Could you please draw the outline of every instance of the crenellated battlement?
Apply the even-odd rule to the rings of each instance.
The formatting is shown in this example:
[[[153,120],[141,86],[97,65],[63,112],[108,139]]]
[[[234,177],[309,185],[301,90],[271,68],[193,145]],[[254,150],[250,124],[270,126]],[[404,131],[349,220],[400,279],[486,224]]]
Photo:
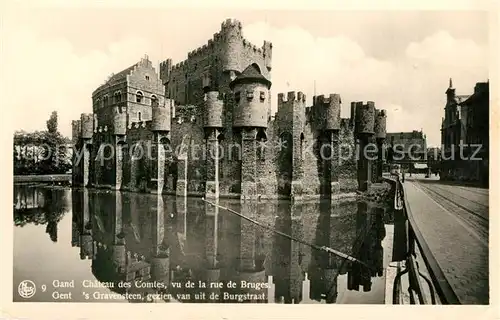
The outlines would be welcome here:
[[[187,65],[186,61],[181,61],[183,62],[180,62],[176,64],[172,67],[172,72],[177,71],[184,71]]]
[[[234,29],[238,29],[240,30],[242,29],[242,25],[240,21],[236,19],[227,18],[224,22],[221,23],[221,30],[222,32]]]
[[[286,103],[292,101],[302,102],[305,103],[306,97],[307,96],[300,91],[298,92],[292,91],[291,91],[287,93],[286,100],[285,99],[285,94],[283,93],[278,93],[278,108],[280,104]]]
[[[332,105],[339,104],[341,103],[341,99],[339,94],[331,94],[327,97],[324,96],[326,95],[321,95],[313,97],[313,106],[326,105]]]
[[[171,72],[185,73],[189,65],[188,60],[194,60],[203,58],[209,56],[214,52],[214,47],[223,47],[223,58],[225,70],[235,70],[242,71],[239,69],[246,67],[246,65],[240,65],[239,59],[234,59],[242,51],[251,53],[255,56],[261,58],[263,63],[268,70],[271,70],[272,48],[272,43],[268,41],[264,41],[263,45],[259,47],[243,37],[242,32],[242,26],[240,21],[233,19],[228,19],[221,24],[221,30],[213,34],[213,38],[208,40],[206,44],[191,51],[187,55],[187,59],[172,66],[171,67]],[[160,78],[166,79],[164,76]]]
[[[258,52],[259,54],[263,54],[263,47],[260,48],[248,41],[248,40],[244,38],[242,39],[243,47],[245,48],[253,51],[254,52]]]
[[[365,105],[363,102],[355,102],[355,133],[357,134],[370,135],[374,134],[375,118],[376,111],[375,107],[375,103],[372,101],[367,101]]]
[[[313,97],[313,105],[312,109],[313,120],[319,129],[324,130],[340,130],[340,120],[341,102],[341,98],[339,94],[330,94],[328,97],[321,95]]]
[[[213,41],[209,40],[208,43],[188,53],[188,59],[193,58],[206,56],[210,54],[213,50],[214,43],[213,42]]]
[[[278,110],[276,116],[280,123],[279,125],[282,130],[289,130],[293,127],[302,128],[306,121],[306,108],[305,103],[306,99],[306,95],[301,92],[290,91],[286,95],[286,99],[284,93],[278,93]]]
[[[166,84],[169,80],[170,75],[172,70],[172,60],[170,59],[168,59],[160,63],[160,69],[159,71],[160,75],[159,75],[161,79],[163,84]]]

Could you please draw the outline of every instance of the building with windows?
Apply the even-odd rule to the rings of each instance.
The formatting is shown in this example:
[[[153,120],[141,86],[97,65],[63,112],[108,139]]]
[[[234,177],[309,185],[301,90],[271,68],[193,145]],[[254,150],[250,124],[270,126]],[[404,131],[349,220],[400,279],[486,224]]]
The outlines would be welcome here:
[[[452,79],[450,79],[449,86],[446,92],[447,100],[445,107],[445,115],[442,120],[441,135],[442,147],[441,180],[474,181],[486,185],[488,184],[489,176],[489,82],[485,82],[476,83],[473,93],[468,95],[457,95],[453,86]]]
[[[400,164],[403,171],[411,173],[414,172],[420,172],[425,169],[427,169],[427,144],[426,135],[421,131],[414,130],[411,132],[407,132],[387,133],[386,144],[388,151],[388,161],[395,164]]]

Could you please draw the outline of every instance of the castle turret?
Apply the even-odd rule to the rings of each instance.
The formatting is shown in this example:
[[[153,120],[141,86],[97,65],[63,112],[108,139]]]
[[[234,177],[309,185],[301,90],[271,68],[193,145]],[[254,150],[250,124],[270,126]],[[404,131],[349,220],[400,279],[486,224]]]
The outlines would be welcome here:
[[[367,153],[371,148],[374,136],[375,122],[375,105],[373,101],[369,101],[365,104],[358,102],[356,104],[355,131],[356,136],[359,141],[358,179],[358,189],[361,191],[367,191],[371,185],[372,165],[371,155]]]
[[[93,114],[86,113],[82,113],[81,116],[81,135],[83,139],[90,139],[93,137],[94,125],[94,118]]]
[[[257,64],[252,64],[245,69],[235,80],[230,83],[230,88],[234,94],[235,104],[233,110],[233,128],[241,133],[242,164],[241,173],[242,178],[241,185],[241,195],[242,199],[257,197],[256,144],[257,134],[262,137],[266,137],[265,130],[268,124],[268,116],[270,103],[269,98],[269,90],[271,86],[271,82],[263,76],[259,67]]]
[[[385,139],[386,137],[386,123],[387,119],[386,110],[382,109],[381,111],[377,109],[375,113],[374,131],[376,140],[377,139]]]
[[[268,122],[268,109],[269,101],[268,99],[271,82],[262,75],[260,68],[257,64],[252,64],[245,69],[235,80],[230,83],[230,87],[234,94],[235,100],[235,104],[233,114],[233,127],[238,127],[267,128]]]
[[[328,101],[325,101],[325,117],[326,115],[325,124],[325,130],[340,130],[340,122],[341,100],[340,95],[336,94],[330,94]]]
[[[323,94],[314,98],[315,119],[317,126],[322,132],[323,140],[322,138],[321,154],[322,156],[324,169],[323,182],[325,188],[324,190],[326,194],[330,194],[331,197],[335,197],[339,192],[340,188],[339,183],[339,163],[340,123],[341,99],[340,94],[330,94],[327,99]]]
[[[203,112],[203,120],[205,128],[222,128],[223,126],[222,118],[223,118],[222,111],[223,113],[223,100],[218,91],[208,91],[205,96],[205,106]]]
[[[368,101],[366,105],[359,101],[356,106],[356,122],[355,131],[358,137],[363,136],[370,136],[374,134],[375,110],[375,105],[373,101]]]
[[[242,27],[241,22],[237,20],[227,19],[221,26],[221,34],[223,41],[223,50],[224,54],[222,58],[222,72],[233,71],[240,72],[240,55],[243,49],[242,34]]]
[[[92,146],[92,140],[94,129],[94,118],[93,114],[83,113],[81,116],[81,139],[82,137],[81,152],[83,153],[80,162],[82,178],[81,182],[83,186],[87,187],[89,182],[90,162],[90,158]]]
[[[303,160],[305,117],[305,106],[306,96],[301,92],[287,92],[287,98],[285,101],[283,92],[278,94],[278,111],[277,115],[278,119],[280,136],[289,133],[291,134],[291,141],[286,141],[292,143],[281,150],[283,156],[291,156],[292,167],[289,169],[291,173],[291,181],[286,183],[291,183],[291,197],[297,201],[303,195]],[[292,148],[292,152],[289,152],[288,148]]]
[[[156,161],[156,165],[152,166],[157,171],[152,174],[157,176],[153,180],[153,190],[155,189],[158,194],[162,194],[165,181],[165,148],[169,148],[170,141],[171,119],[172,108],[174,108],[174,101],[170,99],[165,99],[165,103],[164,106],[156,105],[152,107],[152,114],[151,129],[154,135],[153,145],[152,146],[157,156],[150,160],[152,161]]]
[[[162,132],[166,133],[170,132],[171,128],[171,115],[174,104],[173,100],[169,99],[165,99],[165,106],[153,106],[152,111],[152,115],[151,130],[157,132]]]
[[[81,174],[80,170],[78,153],[79,151],[79,143],[81,139],[81,120],[72,120],[72,146],[73,150],[72,155],[72,185],[78,185],[81,179]]]
[[[127,115],[125,111],[120,108],[115,108],[113,114],[113,134],[116,135],[122,136],[126,134],[127,126]]]
[[[203,113],[203,119],[206,143],[206,150],[207,154],[206,159],[206,188],[205,193],[207,198],[218,198],[219,194],[219,165],[220,161],[219,148],[219,136],[221,133],[223,126],[223,101],[218,91],[210,91],[205,94],[205,101]]]
[[[121,189],[123,177],[123,161],[124,157],[123,152],[123,147],[125,144],[125,138],[127,127],[127,113],[120,107],[115,107],[113,111],[113,126],[112,131],[114,143],[114,147],[115,151],[114,158],[113,174],[115,178],[114,185],[111,189],[119,190]]]
[[[387,122],[386,110],[376,110],[375,115],[374,129],[376,142],[377,146],[377,156],[376,175],[372,181],[377,182],[382,182],[382,177],[384,157],[384,152],[383,148],[384,142],[386,138],[386,120]]]

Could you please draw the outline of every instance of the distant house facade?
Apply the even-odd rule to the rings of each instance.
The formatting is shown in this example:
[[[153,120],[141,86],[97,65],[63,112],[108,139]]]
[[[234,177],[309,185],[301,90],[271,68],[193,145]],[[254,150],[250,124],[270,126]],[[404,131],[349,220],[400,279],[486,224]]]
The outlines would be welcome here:
[[[392,163],[399,164],[404,171],[411,172],[415,172],[423,168],[427,168],[427,148],[426,135],[421,131],[414,130],[410,132],[387,133],[386,141],[388,152],[388,161]]]
[[[440,175],[442,180],[474,181],[487,185],[489,177],[489,83],[475,83],[474,92],[470,95],[457,95],[451,79],[446,93],[447,97],[447,102],[445,108],[445,115],[442,120],[441,135],[442,148],[441,171]]]

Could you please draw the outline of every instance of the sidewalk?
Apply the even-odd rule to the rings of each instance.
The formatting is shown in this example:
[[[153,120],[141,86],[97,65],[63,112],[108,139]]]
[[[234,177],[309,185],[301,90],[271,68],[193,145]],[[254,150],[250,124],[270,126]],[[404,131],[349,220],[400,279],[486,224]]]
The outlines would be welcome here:
[[[407,180],[403,185],[404,190],[410,209],[418,228],[421,232],[446,277],[462,304],[488,304],[488,297],[484,295],[488,290],[488,247],[471,235],[467,226],[454,213],[447,210],[420,189],[416,183]]]

